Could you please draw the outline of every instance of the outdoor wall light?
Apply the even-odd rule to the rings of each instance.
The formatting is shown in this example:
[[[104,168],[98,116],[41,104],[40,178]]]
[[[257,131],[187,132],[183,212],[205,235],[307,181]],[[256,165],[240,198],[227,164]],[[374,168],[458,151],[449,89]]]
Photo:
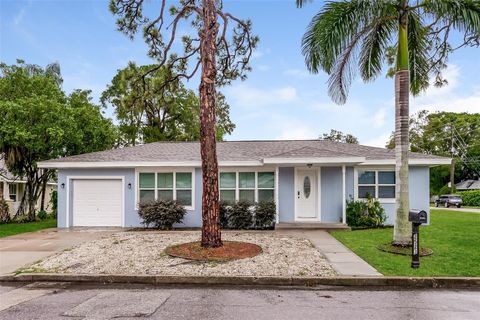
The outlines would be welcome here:
[[[311,162],[310,164],[307,164],[308,169],[309,168],[313,167],[312,166]]]
[[[131,183],[128,183],[127,187],[128,185],[128,189],[131,189],[132,185]]]
[[[62,189],[66,188],[65,187],[65,183],[62,183],[61,186]]]

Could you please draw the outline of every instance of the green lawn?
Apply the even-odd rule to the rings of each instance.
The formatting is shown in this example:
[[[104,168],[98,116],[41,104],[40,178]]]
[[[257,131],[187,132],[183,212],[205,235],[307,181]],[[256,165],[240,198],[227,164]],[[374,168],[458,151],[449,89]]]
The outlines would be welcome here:
[[[35,231],[48,228],[53,228],[57,226],[57,219],[48,219],[40,221],[25,223],[16,223],[0,224],[0,238],[9,236],[17,234]]]
[[[386,275],[425,276],[480,276],[480,213],[453,211],[434,209],[431,213],[431,225],[420,227],[420,245],[433,249],[433,255],[426,257],[421,257],[421,265],[419,269],[411,269],[410,264],[411,258],[407,256],[396,255],[380,251],[375,247],[379,244],[386,243],[392,241],[393,228],[362,230],[347,232],[338,231],[332,232],[332,235],[373,266],[380,272]]]

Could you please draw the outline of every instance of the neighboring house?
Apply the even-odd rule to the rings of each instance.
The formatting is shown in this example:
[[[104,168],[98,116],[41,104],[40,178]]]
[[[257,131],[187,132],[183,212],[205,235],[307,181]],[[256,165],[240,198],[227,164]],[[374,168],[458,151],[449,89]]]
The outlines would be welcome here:
[[[465,191],[476,190],[480,190],[480,180],[465,180],[455,185],[457,191]]]
[[[5,199],[9,207],[9,211],[12,217],[16,213],[19,207],[25,191],[25,180],[19,177],[15,177],[12,173],[8,171],[4,163],[4,160],[0,158],[0,200]],[[45,198],[45,208],[48,212],[51,208],[51,204],[50,200],[52,191],[56,189],[56,183],[52,181],[47,184]],[[40,198],[37,202],[36,208],[40,210],[41,200]]]
[[[345,223],[346,201],[350,199],[361,199],[370,194],[379,199],[388,214],[387,223],[392,225],[395,215],[395,151],[386,149],[352,144],[339,143],[326,140],[294,140],[290,141],[244,141],[218,142],[217,147],[220,175],[220,199],[230,201],[242,199],[254,201],[275,200],[277,207],[277,222],[284,223],[320,222],[325,223]],[[141,221],[137,213],[138,202],[154,199],[175,199],[185,205],[188,211],[182,227],[201,227],[201,203],[202,189],[200,147],[199,142],[159,142],[144,145],[68,157],[41,162],[40,167],[58,169],[58,227],[85,226],[121,226],[126,227],[141,226]],[[429,211],[429,167],[442,164],[450,164],[450,159],[436,156],[410,153],[410,207]]]

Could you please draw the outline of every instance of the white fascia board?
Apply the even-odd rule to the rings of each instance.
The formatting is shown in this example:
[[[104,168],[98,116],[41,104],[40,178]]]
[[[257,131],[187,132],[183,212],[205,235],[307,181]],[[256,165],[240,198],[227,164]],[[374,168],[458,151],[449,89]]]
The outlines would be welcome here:
[[[365,157],[320,157],[308,158],[265,158],[263,162],[266,164],[332,164],[361,163],[365,161]]]
[[[435,166],[438,165],[450,165],[451,163],[451,159],[447,158],[443,158],[445,159],[410,159],[409,161],[409,165]],[[382,165],[395,165],[396,163],[395,159],[386,159],[382,160],[367,160],[360,164],[360,166]]]
[[[50,162],[38,162],[38,168],[50,168],[54,169],[73,168],[128,168],[151,167],[201,167],[201,161],[127,161],[123,162],[119,161],[99,162]],[[222,167],[229,166],[263,166],[262,162],[258,161],[220,161],[218,165]]]

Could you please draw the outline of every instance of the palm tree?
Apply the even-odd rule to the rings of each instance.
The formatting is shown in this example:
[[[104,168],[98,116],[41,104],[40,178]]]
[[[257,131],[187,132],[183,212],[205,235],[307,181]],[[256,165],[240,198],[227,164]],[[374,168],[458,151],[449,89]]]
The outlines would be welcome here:
[[[433,75],[436,85],[442,85],[446,83],[442,76],[449,54],[459,48],[466,46],[478,46],[480,38],[480,0],[368,0],[348,0],[336,2],[332,1],[326,2],[320,12],[313,17],[302,40],[302,47],[308,69],[314,74],[322,70],[329,74],[328,87],[329,94],[333,101],[339,104],[346,103],[349,87],[357,71],[365,82],[370,82],[380,75],[387,61],[392,67],[387,74],[395,76],[395,133],[396,175],[396,215],[393,244],[402,245],[410,244],[411,227],[408,221],[409,202],[408,183],[409,133],[408,129],[409,111],[409,94],[417,95],[429,87],[429,78]],[[449,37],[453,31],[460,32],[464,37],[458,45],[453,45]],[[306,4],[307,0],[296,0],[297,6],[301,7]]]

